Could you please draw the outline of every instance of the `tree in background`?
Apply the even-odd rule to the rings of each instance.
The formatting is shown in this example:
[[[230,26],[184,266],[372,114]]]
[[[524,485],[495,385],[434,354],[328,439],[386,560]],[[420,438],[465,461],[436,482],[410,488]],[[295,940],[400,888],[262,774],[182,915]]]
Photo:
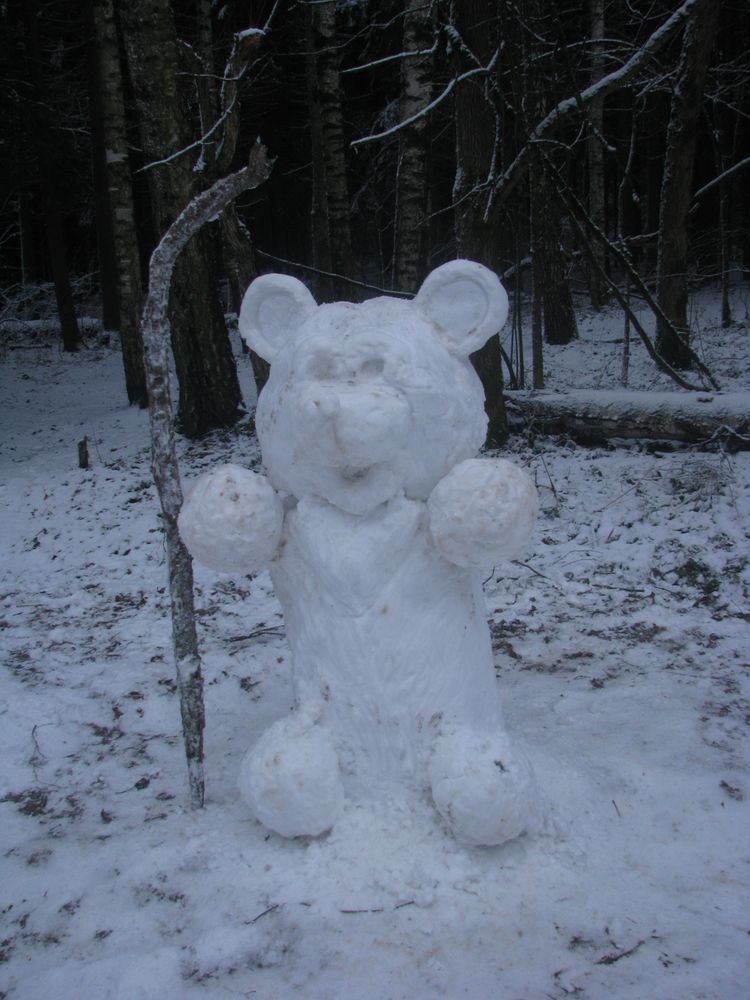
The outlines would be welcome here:
[[[129,84],[134,95],[141,146],[149,181],[150,217],[157,239],[200,189],[200,169],[196,170],[196,141],[187,116],[187,101],[178,84],[185,79],[178,52],[178,39],[170,0],[133,0],[119,7],[126,53]],[[203,228],[182,252],[176,267],[171,296],[171,326],[179,390],[178,425],[189,437],[197,437],[212,429],[233,424],[241,413],[241,394],[219,297],[219,276],[215,234]]]
[[[400,60],[401,90],[398,101],[398,110],[401,121],[410,123],[399,131],[396,174],[393,267],[393,288],[415,294],[426,275],[426,260],[428,236],[428,172],[429,118],[422,112],[431,102],[434,77],[436,38],[435,5],[425,4],[423,0],[405,0],[403,17],[403,51],[406,55]]]
[[[456,155],[456,171],[453,189],[456,244],[457,255],[497,268],[500,247],[497,205],[488,212],[484,184],[499,154],[500,131],[497,107],[489,93],[495,84],[495,67],[499,54],[499,24],[493,0],[468,0],[456,8],[454,44],[459,65],[481,71],[472,76],[465,76],[457,82],[453,109]],[[507,438],[507,421],[502,390],[502,374],[499,336],[493,336],[471,359],[484,387],[486,412],[488,417],[487,445],[498,448]]]
[[[351,207],[348,186],[348,176],[340,75],[340,56],[338,44],[335,0],[301,5],[305,28],[307,84],[312,163],[311,232],[312,240],[311,255],[318,272],[316,276],[318,298],[326,300],[342,297],[346,292],[335,275],[351,275],[354,269],[350,223]]]
[[[675,368],[691,367],[691,357],[688,349],[690,337],[687,310],[688,288],[688,215],[692,199],[695,155],[703,106],[702,97],[715,37],[719,4],[714,0],[696,0],[684,31],[680,60],[676,70],[666,142],[660,201],[658,253],[658,301],[665,316],[657,319],[657,350]]]
[[[94,175],[101,174],[104,189],[96,205],[98,229],[104,231],[104,240],[111,236],[111,247],[99,245],[99,258],[104,298],[103,260],[111,254],[115,285],[115,329],[119,329],[128,401],[145,408],[148,401],[143,359],[143,344],[140,326],[142,291],[140,260],[131,177],[122,69],[120,58],[120,43],[113,0],[88,0],[90,80],[90,98]],[[109,327],[105,308],[104,327]]]
[[[321,298],[356,298],[394,288],[408,295],[425,271],[461,253],[476,257],[505,277],[514,298],[513,341],[505,360],[517,385],[523,382],[521,326],[531,320],[537,343],[535,382],[543,381],[542,339],[558,343],[575,334],[573,295],[601,305],[608,296],[626,309],[631,291],[643,298],[659,327],[659,344],[642,323],[656,362],[680,384],[694,384],[670,363],[670,343],[684,344],[691,277],[722,276],[726,323],[733,266],[750,267],[750,198],[746,197],[748,156],[747,0],[607,0],[561,8],[534,0],[362,0],[358,3],[188,0],[180,5],[163,0],[86,0],[102,13],[110,3],[128,56],[122,84],[139,251],[141,263],[184,201],[243,160],[259,134],[277,163],[266,186],[243,196],[185,254],[187,278],[175,275],[173,326],[184,429],[193,434],[233,421],[241,403],[216,289],[225,281],[233,310],[256,270],[285,270],[309,282]],[[11,35],[3,39],[11,114],[3,117],[8,154],[0,167],[10,199],[0,210],[8,236],[0,251],[3,284],[51,273],[51,254],[41,243],[32,209],[45,203],[42,163],[54,163],[62,243],[75,276],[97,271],[92,205],[102,215],[86,163],[94,143],[85,123],[85,60],[72,0],[38,0],[42,83],[47,80],[48,125],[31,128],[32,71],[18,60],[17,42],[28,28],[21,0],[10,0],[0,14]],[[482,375],[490,404],[501,411],[500,341]],[[131,249],[116,249],[117,267],[134,273]],[[123,188],[107,165],[110,204]],[[98,34],[93,47],[100,67],[105,58]],[[125,169],[121,144],[113,159]],[[707,44],[715,21],[717,45]]]
[[[36,0],[26,0],[21,4],[22,32],[25,60],[25,78],[19,92],[23,109],[21,128],[26,147],[33,156],[48,247],[64,351],[75,352],[81,347],[81,336],[74,305],[70,277],[67,247],[63,229],[62,205],[64,196],[61,189],[60,178],[63,168],[59,158],[60,150],[52,138],[57,128],[53,110],[55,101],[50,74],[47,70],[49,37],[42,37],[40,29],[40,11]]]

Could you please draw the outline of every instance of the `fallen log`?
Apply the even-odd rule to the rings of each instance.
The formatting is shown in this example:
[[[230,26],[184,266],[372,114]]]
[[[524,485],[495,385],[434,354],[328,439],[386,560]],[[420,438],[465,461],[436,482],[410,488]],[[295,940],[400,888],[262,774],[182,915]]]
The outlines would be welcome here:
[[[614,439],[636,439],[701,444],[723,441],[732,450],[750,450],[750,391],[726,392],[635,391],[614,389],[610,390],[573,390],[565,393],[541,391],[507,390],[505,394],[509,425],[512,431],[527,429],[544,434],[566,434],[583,444],[598,444]]]

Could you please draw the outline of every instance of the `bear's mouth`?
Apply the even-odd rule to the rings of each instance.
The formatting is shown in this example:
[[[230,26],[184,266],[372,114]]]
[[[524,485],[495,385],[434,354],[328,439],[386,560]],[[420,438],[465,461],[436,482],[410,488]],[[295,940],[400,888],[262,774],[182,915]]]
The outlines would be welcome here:
[[[362,467],[356,466],[345,466],[339,469],[339,473],[342,479],[348,483],[358,483],[365,479],[374,466],[366,466]]]

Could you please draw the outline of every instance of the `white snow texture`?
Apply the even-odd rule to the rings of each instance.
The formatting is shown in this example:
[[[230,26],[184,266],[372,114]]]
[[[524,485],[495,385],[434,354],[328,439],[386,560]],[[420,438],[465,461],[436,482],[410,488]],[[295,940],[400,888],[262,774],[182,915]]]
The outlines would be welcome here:
[[[319,835],[334,825],[344,796],[370,796],[395,783],[421,790],[431,782],[435,804],[457,839],[473,844],[496,844],[519,835],[533,824],[533,778],[523,760],[510,754],[503,728],[479,570],[516,555],[529,540],[537,510],[536,490],[525,472],[503,460],[474,459],[487,430],[482,387],[467,357],[503,326],[508,300],[497,276],[479,264],[459,259],[431,272],[413,302],[386,298],[318,306],[303,284],[285,275],[264,275],[250,285],[240,312],[240,331],[250,346],[271,363],[270,377],[257,402],[256,425],[268,478],[226,465],[198,481],[180,517],[181,534],[194,557],[214,569],[254,571],[267,563],[284,612],[293,657],[296,712],[270,728],[243,763],[240,790],[258,819],[283,836]]]

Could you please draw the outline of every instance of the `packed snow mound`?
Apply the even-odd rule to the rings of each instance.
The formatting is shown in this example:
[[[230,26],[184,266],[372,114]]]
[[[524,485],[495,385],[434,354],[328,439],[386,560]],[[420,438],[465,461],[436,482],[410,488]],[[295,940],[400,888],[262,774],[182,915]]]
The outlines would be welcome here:
[[[341,811],[344,797],[337,756],[330,734],[305,712],[278,721],[270,727],[244,759],[240,769],[239,784],[240,793],[260,821],[266,826],[285,837],[317,836],[329,830]]]
[[[433,799],[437,808],[457,840],[469,845],[499,845],[524,833],[534,831],[538,824],[538,798],[534,774],[528,761],[518,749],[512,748],[506,733],[474,731],[463,727],[441,736],[436,742],[429,768]]]
[[[273,556],[281,538],[283,511],[281,501],[265,477],[236,465],[226,464],[202,475],[197,479],[183,505],[178,520],[180,535],[191,554],[203,565],[219,571],[255,572],[264,567]]]
[[[506,460],[491,461],[471,459],[458,464],[436,486],[429,498],[430,532],[438,548],[450,561],[459,566],[484,568],[502,560],[512,559],[524,549],[531,538],[538,511],[538,499],[535,486],[526,472]]]
[[[341,785],[354,801],[376,788],[406,788],[420,796],[428,786],[427,765],[439,726],[496,734],[503,731],[499,696],[478,568],[516,555],[529,538],[538,505],[530,477],[505,461],[473,458],[484,442],[487,424],[481,383],[468,357],[498,331],[507,317],[507,297],[497,276],[480,264],[460,259],[433,270],[412,302],[384,296],[361,303],[339,302],[318,306],[302,282],[281,274],[256,278],[243,298],[239,328],[251,348],[270,362],[270,375],[258,399],[255,421],[268,481],[226,468],[201,481],[187,502],[180,528],[191,552],[213,567],[248,571],[264,556],[283,610],[293,658],[296,711],[289,721],[276,723],[244,762],[241,781],[244,796],[260,821],[285,836],[318,835],[333,826],[341,804]],[[466,794],[452,786],[445,800],[454,815],[487,806],[488,816],[456,820],[457,833],[472,843],[496,843],[523,825],[517,815],[525,786],[509,777],[482,796],[469,764],[453,775],[453,785],[468,781]],[[283,519],[277,491],[285,496]]]

